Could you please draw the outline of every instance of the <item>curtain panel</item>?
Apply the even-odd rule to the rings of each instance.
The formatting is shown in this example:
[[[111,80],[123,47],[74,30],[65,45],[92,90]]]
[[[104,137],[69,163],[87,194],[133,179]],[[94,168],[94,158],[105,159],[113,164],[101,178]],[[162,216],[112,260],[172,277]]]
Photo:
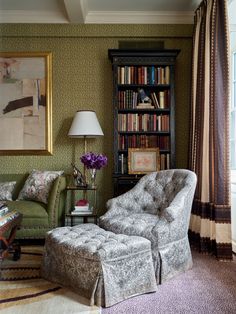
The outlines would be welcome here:
[[[229,152],[229,118],[230,104],[229,100],[230,84],[230,72],[229,37],[227,9],[227,0],[208,0],[202,2],[195,13],[195,19],[193,43],[192,74],[191,108],[190,131],[189,168],[197,174],[198,180],[190,223],[190,229],[189,234],[191,243],[195,246],[202,252],[214,253],[218,259],[232,259],[231,228],[230,185]]]

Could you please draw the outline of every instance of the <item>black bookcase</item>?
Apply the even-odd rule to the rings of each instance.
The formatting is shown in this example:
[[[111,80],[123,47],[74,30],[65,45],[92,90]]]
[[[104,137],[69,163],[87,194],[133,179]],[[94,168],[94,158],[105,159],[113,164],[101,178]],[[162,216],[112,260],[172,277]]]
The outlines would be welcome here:
[[[135,185],[142,175],[128,173],[128,148],[151,148],[158,147],[160,152],[160,170],[164,169],[175,168],[175,79],[175,64],[177,56],[180,50],[153,50],[145,49],[141,50],[131,49],[108,49],[108,56],[112,63],[113,79],[113,103],[114,125],[114,171],[113,175],[114,187],[114,195],[117,196],[129,190]]]

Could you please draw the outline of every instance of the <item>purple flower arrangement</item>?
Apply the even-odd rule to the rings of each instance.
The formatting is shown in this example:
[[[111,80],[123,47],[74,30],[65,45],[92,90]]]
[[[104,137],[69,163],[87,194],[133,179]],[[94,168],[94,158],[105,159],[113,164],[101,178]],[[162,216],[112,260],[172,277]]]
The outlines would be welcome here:
[[[108,160],[106,156],[101,154],[97,154],[90,152],[85,154],[80,157],[81,162],[86,166],[86,168],[90,169],[94,169],[98,170],[107,165],[107,162]]]

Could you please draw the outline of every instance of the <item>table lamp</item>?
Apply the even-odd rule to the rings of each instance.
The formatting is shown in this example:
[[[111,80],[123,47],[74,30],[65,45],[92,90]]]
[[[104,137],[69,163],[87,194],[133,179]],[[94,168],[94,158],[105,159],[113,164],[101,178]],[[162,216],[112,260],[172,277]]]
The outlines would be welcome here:
[[[103,136],[104,134],[98,121],[95,111],[91,110],[80,110],[76,112],[76,113],[69,131],[68,136],[72,138],[83,138],[84,140],[84,154],[86,154],[87,150],[87,138],[93,138],[99,136]],[[85,165],[84,168],[84,176],[86,176],[85,169]]]
[[[100,125],[97,118],[95,111],[89,110],[80,110],[76,112],[76,113],[69,131],[68,136],[72,138],[83,138],[84,140],[84,153],[88,152],[87,151],[87,138],[91,138],[104,135]]]

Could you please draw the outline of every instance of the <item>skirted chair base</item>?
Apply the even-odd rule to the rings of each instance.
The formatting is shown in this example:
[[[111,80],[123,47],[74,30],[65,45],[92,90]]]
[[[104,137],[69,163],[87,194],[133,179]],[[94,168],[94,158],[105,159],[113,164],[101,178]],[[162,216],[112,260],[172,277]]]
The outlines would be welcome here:
[[[152,257],[150,241],[144,238],[136,236],[128,236],[121,234],[116,234],[104,230],[93,224],[84,224],[79,226],[58,228],[48,232],[45,244],[45,249],[42,267],[42,276],[51,281],[70,287],[79,294],[89,299],[91,305],[105,306],[106,307],[113,305],[135,295],[156,291],[157,286],[155,276]]]
[[[183,272],[188,270],[192,268],[193,263],[192,262],[192,256],[187,235],[185,238],[171,243],[163,248],[159,248],[160,261],[159,282],[160,284]]]

